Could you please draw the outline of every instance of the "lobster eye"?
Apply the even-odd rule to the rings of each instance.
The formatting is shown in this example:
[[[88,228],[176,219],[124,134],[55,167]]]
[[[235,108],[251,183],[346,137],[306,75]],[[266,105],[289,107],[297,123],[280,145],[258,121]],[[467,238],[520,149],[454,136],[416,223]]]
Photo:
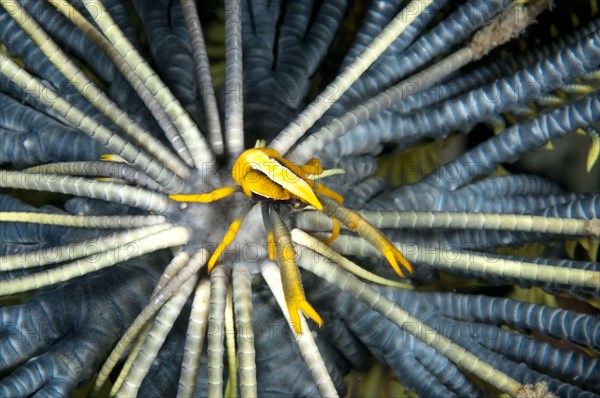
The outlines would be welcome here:
[[[293,211],[301,210],[305,209],[308,205],[300,200],[296,199],[292,199],[290,204]]]

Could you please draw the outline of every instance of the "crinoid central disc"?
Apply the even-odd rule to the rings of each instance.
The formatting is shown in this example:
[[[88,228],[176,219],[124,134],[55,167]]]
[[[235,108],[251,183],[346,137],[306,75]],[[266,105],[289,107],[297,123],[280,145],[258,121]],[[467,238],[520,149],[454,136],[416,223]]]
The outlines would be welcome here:
[[[209,253],[213,253],[222,241],[230,225],[240,211],[248,201],[256,202],[239,193],[208,203],[176,202],[167,217],[168,221],[175,224],[187,226],[192,232],[192,237],[183,249],[193,253],[201,248],[207,249]],[[244,220],[234,240],[221,255],[218,262],[230,265],[243,264],[250,267],[252,272],[257,272],[259,264],[268,258],[267,253],[267,240],[260,214],[260,206],[255,206]],[[212,173],[206,173],[201,176],[192,174],[186,181],[186,185],[179,192],[194,193],[203,193],[234,184],[230,178],[231,172],[225,166]]]

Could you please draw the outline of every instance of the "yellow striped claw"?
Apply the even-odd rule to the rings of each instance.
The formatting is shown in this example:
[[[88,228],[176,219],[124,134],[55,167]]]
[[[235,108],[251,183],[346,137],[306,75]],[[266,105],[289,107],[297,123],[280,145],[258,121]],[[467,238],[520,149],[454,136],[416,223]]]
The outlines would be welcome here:
[[[265,229],[267,236],[267,246],[268,256],[269,260],[274,261],[276,257],[276,247],[274,233],[273,229],[271,225],[269,210],[269,206],[264,204],[261,209],[262,213],[262,217]]]
[[[288,191],[296,197],[322,211],[322,205],[316,196],[308,182],[303,179],[304,174],[299,167],[296,166],[297,170],[290,170],[286,161],[276,151],[269,148],[253,148],[242,153],[236,162],[237,168],[234,165],[234,171],[232,175],[234,181],[241,185],[241,181],[246,177],[250,168],[262,172],[269,179]],[[252,191],[255,192],[252,188],[257,187],[260,181],[244,181],[250,185]],[[297,173],[299,170],[301,174]]]
[[[411,273],[414,271],[411,265],[401,253],[395,248],[391,242],[387,241],[388,242],[380,242],[382,247],[377,247],[386,258],[394,270],[399,276],[404,277],[403,273],[398,265],[398,261]]]

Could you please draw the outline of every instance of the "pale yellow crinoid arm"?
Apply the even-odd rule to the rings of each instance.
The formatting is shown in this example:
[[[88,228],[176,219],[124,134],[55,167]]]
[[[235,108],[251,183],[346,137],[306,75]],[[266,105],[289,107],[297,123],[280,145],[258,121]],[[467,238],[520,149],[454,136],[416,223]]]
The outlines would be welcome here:
[[[338,220],[348,228],[356,232],[367,241],[382,253],[396,273],[403,278],[404,274],[398,264],[398,262],[407,270],[412,274],[413,268],[409,262],[383,233],[373,226],[358,214],[340,205],[333,200],[325,196],[321,196],[321,200],[324,204],[323,212],[330,217]]]
[[[300,273],[295,261],[295,254],[289,231],[279,216],[275,211],[270,211],[270,219],[275,237],[277,258],[281,271],[281,280],[283,287],[286,304],[292,325],[297,334],[303,334],[299,312],[300,311],[317,323],[319,327],[323,325],[323,320],[306,299],[303,289]]]
[[[346,174],[344,169],[336,168],[332,168],[334,169],[327,169],[322,171],[322,173],[315,175],[308,173],[305,172],[307,179],[309,179],[313,181],[318,180],[336,175]]]
[[[248,201],[242,208],[236,216],[234,220],[230,225],[224,237],[221,242],[217,247],[208,262],[207,270],[209,274],[220,256],[229,245],[235,238],[243,221],[249,212],[250,212],[256,203],[252,201]]]

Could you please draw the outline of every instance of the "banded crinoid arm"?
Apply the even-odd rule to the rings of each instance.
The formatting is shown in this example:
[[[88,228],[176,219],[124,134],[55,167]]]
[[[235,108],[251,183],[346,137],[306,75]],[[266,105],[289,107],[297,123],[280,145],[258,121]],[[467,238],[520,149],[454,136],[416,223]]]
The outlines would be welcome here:
[[[360,103],[375,95],[384,88],[416,71],[435,58],[441,56],[464,41],[478,29],[491,20],[499,13],[515,4],[505,0],[483,2],[475,0],[461,3],[430,29],[426,29],[432,18],[446,5],[447,1],[436,1],[426,10],[415,21],[375,62],[340,101],[335,104],[333,114],[338,117]],[[346,55],[342,65],[346,65],[353,60],[372,38],[378,35],[382,21],[389,21],[393,16],[393,10],[398,9],[400,1],[373,1],[367,11],[355,41]],[[524,19],[520,16],[514,20],[521,23]]]
[[[164,109],[171,109],[170,118],[178,130],[189,150],[195,166],[209,165],[214,163],[214,157],[201,132],[166,86],[162,82],[124,35],[102,3],[94,0],[86,0],[83,2],[90,14],[111,43],[129,64],[131,68],[135,71],[146,86],[159,101]]]
[[[157,139],[144,129],[136,122],[113,101],[78,68],[33,18],[16,0],[1,0],[0,5],[11,15],[19,15],[13,21],[17,22],[39,48],[65,77],[83,96],[116,125],[138,146],[142,148],[177,174],[184,177],[189,174],[189,168]]]
[[[236,341],[238,349],[239,377],[240,381],[239,383],[240,395],[252,397],[257,395],[256,360],[256,349],[254,345],[254,332],[252,328],[247,327],[241,328],[238,325],[236,335]],[[233,302],[236,322],[240,325],[250,325],[253,319],[253,312],[251,282],[251,277],[249,271],[244,267],[235,267],[232,273],[233,295]],[[232,383],[230,387],[234,392],[234,384]]]
[[[600,119],[600,94],[596,91],[580,99],[543,113],[531,120],[513,126],[504,131],[499,135],[482,144],[473,150],[468,152],[450,164],[444,167],[459,167],[464,168],[467,163],[477,165],[475,169],[471,171],[469,176],[463,175],[455,181],[449,182],[448,188],[453,190],[480,175],[491,172],[492,168],[501,162],[516,158],[525,152],[534,149],[543,145],[550,139],[561,136],[580,127],[588,126]],[[518,141],[520,145],[516,146],[512,145],[506,146],[505,143]],[[429,176],[429,181],[433,180]],[[491,152],[487,151],[492,148]]]
[[[228,152],[232,157],[237,157],[244,149],[243,103],[244,93],[242,52],[242,11],[240,2],[233,0],[225,0],[225,12],[226,18],[225,22],[226,34],[225,38],[226,56],[225,104],[226,112],[224,119],[225,139],[225,145]]]
[[[83,178],[66,175],[39,174],[0,170],[0,187],[62,193],[109,201],[126,205],[161,214],[167,212],[172,206],[167,197],[158,193],[120,184],[100,182]]]
[[[224,361],[225,349],[224,345],[225,335],[225,313],[227,289],[229,283],[230,271],[227,267],[221,266],[217,266],[213,273],[211,271],[211,299],[209,305],[209,325],[215,332],[209,333],[207,338],[208,342],[207,352],[208,370],[207,382],[209,395],[218,396],[222,396],[223,392],[224,368]]]
[[[170,331],[183,308],[188,298],[194,289],[199,278],[197,274],[191,276],[164,305],[156,315],[151,327],[148,331],[142,344],[138,350],[134,350],[130,355],[137,354],[129,369],[127,361],[124,368],[129,370],[125,378],[121,375],[113,387],[111,393],[118,395],[131,396],[136,395],[143,380],[147,374],[151,366],[154,359],[164,343],[167,335]]]
[[[2,296],[33,290],[52,285],[82,276],[116,264],[123,261],[162,249],[183,244],[190,240],[186,230],[180,227],[169,228],[167,225],[163,230],[154,231],[150,229],[147,234],[136,240],[126,241],[114,248],[105,251],[98,255],[80,259],[49,270],[35,272],[25,276],[4,280],[1,293]]]
[[[426,229],[447,230],[446,236],[457,247],[475,236],[479,236],[478,243],[469,246],[481,249],[506,245],[514,245],[560,237],[580,239],[587,237],[598,240],[598,226],[597,211],[593,208],[599,197],[593,196],[566,202],[557,206],[545,206],[538,210],[532,209],[524,211],[533,211],[541,215],[514,214],[512,209],[502,214],[450,212],[378,211],[363,211],[358,213],[376,227],[386,229],[412,229],[421,230]],[[324,232],[330,227],[330,222],[314,213],[300,216],[298,226]]]
[[[545,335],[596,349],[598,332],[600,325],[596,317],[563,310],[554,310],[542,306],[522,303],[500,298],[493,299],[477,296],[466,296],[453,293],[422,293],[403,290],[390,290],[379,292],[323,259],[315,261],[314,254],[303,252],[300,264],[349,294],[340,294],[320,284],[319,300],[330,301],[335,308],[342,313],[341,318],[349,321],[348,326],[373,352],[380,359],[392,365],[401,380],[420,394],[435,395],[454,393],[464,397],[478,390],[447,358],[453,359],[451,351],[457,348],[457,353],[463,350],[453,345],[453,341],[476,355],[466,355],[457,357],[469,371],[483,372],[482,377],[504,386],[499,388],[519,388],[514,379],[526,384],[546,383],[550,391],[577,395],[597,391],[597,360],[592,356],[574,353],[500,328],[503,324],[540,332]],[[371,313],[365,306],[347,306],[348,301],[355,301],[354,295],[370,307],[378,309],[383,315]],[[404,329],[403,339],[390,338],[392,322]],[[422,325],[407,314],[403,315],[400,307],[406,308],[430,326]],[[567,384],[575,374],[582,379],[583,389]],[[446,344],[451,344],[442,348],[443,356],[435,353],[433,347],[441,348]],[[541,317],[530,317],[531,313],[540,314],[547,312]],[[470,325],[467,320],[486,323]],[[561,322],[566,328],[554,329]],[[467,364],[474,358],[474,368]],[[520,323],[524,318],[533,324]],[[411,347],[411,353],[406,353],[406,347]],[[554,358],[546,362],[541,358],[547,358]],[[578,329],[578,336],[571,333]],[[577,369],[570,369],[571,363]],[[515,390],[510,395],[518,395]],[[448,311],[443,307],[454,309]],[[517,365],[522,362],[528,365]]]
[[[162,306],[176,294],[180,288],[190,280],[206,262],[206,251],[200,251],[190,258],[189,254],[183,252],[173,259],[163,275],[163,283],[158,285],[150,301],[138,315],[129,327],[126,333],[121,337],[104,363],[99,373],[94,386],[94,391],[99,391],[101,387],[106,381],[112,370],[136,337],[141,334],[143,338],[148,331],[143,330],[146,324],[155,316],[156,312],[160,310]],[[134,349],[131,358],[135,359],[138,351]],[[122,374],[127,374],[129,367],[125,367]],[[174,270],[174,275],[170,275]]]
[[[97,177],[102,181],[117,181],[129,183],[142,186],[153,191],[163,191],[162,187],[147,175],[129,164],[121,162],[103,160],[101,161],[79,162],[67,162],[55,163],[31,167],[24,170],[25,171],[40,174],[55,174],[74,175],[92,177]]]
[[[200,371],[200,361],[206,338],[206,332],[208,325],[208,303],[210,299],[210,281],[205,278],[197,285],[194,295],[185,340],[185,348],[181,366],[181,370],[177,392],[180,396],[192,396],[196,387],[196,378]]]
[[[141,79],[115,48],[114,49],[110,43],[77,9],[73,8],[70,4],[56,0],[48,0],[50,3],[85,34],[84,38],[89,37],[106,55],[114,64],[117,69],[122,73],[123,78],[128,82],[150,112],[149,116],[155,119],[179,157],[184,160],[186,164],[191,165],[192,161],[189,151],[183,142],[181,137],[166,111],[161,106],[159,102],[145,85]],[[119,90],[126,92],[130,86],[122,85]],[[120,81],[120,75],[116,75],[113,81]],[[138,110],[138,114],[144,111],[143,107]],[[136,101],[128,101],[129,104]],[[119,18],[123,18],[122,13]]]
[[[331,106],[334,102],[328,98],[328,92],[334,92],[334,98],[339,98],[352,84],[389,46],[415,19],[425,9],[430,5],[432,1],[424,1],[420,3],[414,1],[405,7],[362,52],[352,64],[347,66],[343,71],[333,82],[328,85],[328,89],[315,100],[268,145],[280,153],[285,154],[295,143]]]
[[[410,332],[410,326],[420,329],[426,327],[408,313],[391,302],[365,283],[360,281],[348,273],[336,267],[323,258],[317,267],[312,260],[308,258],[308,254],[304,253],[299,258],[302,266],[346,291],[374,309],[383,314],[391,321]],[[517,382],[501,372],[494,371],[493,367],[479,359],[474,355],[457,346],[443,336],[432,333],[423,337],[424,342],[436,349],[462,367],[467,369],[502,390],[515,395],[522,386]]]
[[[398,142],[405,148],[424,138],[443,138],[451,131],[460,129],[469,131],[473,125],[533,100],[597,68],[600,61],[595,55],[598,51],[598,32],[596,31],[559,50],[550,57],[541,60],[497,81],[476,89],[471,90],[455,98],[451,98],[414,111],[407,114],[390,109],[385,109],[389,101],[386,96],[376,97],[370,102],[368,107],[361,107],[352,111],[337,124],[332,123],[321,130],[318,134],[325,140],[308,139],[306,150],[301,143],[297,150],[313,154],[341,134],[349,134],[346,145],[344,140],[338,140],[323,149],[321,157],[331,159],[344,155],[377,152],[380,144]],[[498,96],[499,101],[488,101],[484,100]],[[406,95],[406,91],[399,90],[396,95]],[[396,129],[390,128],[399,125],[403,127]],[[365,124],[356,123],[368,119]],[[382,124],[390,127],[381,129]],[[298,154],[300,159],[307,155]],[[526,92],[524,87],[529,87]]]
[[[98,159],[106,150],[103,145],[74,128],[66,126],[55,119],[39,111],[23,105],[20,101],[14,99],[4,93],[0,93],[2,104],[0,108],[0,137],[2,144],[0,148],[1,163],[3,167],[8,161],[14,167],[21,167],[56,161],[67,161],[87,159]],[[33,142],[37,145],[27,145]]]
[[[67,228],[47,225],[24,223],[0,223],[0,237],[2,244],[0,247],[0,254],[4,256],[16,255],[17,256],[26,251],[31,251],[42,250],[45,248],[61,244]],[[12,212],[29,212],[62,213],[59,209],[49,206],[42,209],[26,204],[19,200],[8,195],[0,194],[0,205],[3,211]],[[21,260],[19,259],[14,262],[7,260],[7,271],[14,267],[18,268],[18,264]],[[23,261],[27,264],[27,259]]]
[[[544,1],[533,1],[529,7],[517,6],[509,7],[475,33],[467,44],[425,69],[377,94],[332,120],[308,137],[290,152],[289,157],[298,162],[304,162],[312,154],[317,153],[337,138],[351,129],[389,109],[394,104],[401,103],[443,80],[468,64],[479,60],[496,47],[500,46],[521,33],[548,4]],[[412,69],[403,72],[405,75],[430,60],[431,55],[445,51],[438,46],[446,40],[451,44],[457,37],[450,38],[444,30],[448,23],[444,21],[437,26],[443,32],[428,32],[440,36],[437,40],[438,45],[431,49],[424,45],[426,49],[419,52],[422,60],[412,63]],[[474,12],[477,17],[469,20],[469,26],[463,26],[461,38],[470,32],[469,27],[474,28],[493,15],[496,8],[481,3],[475,8],[482,7]],[[465,9],[453,16],[461,20],[465,18]],[[358,95],[361,88],[355,88],[348,93]],[[473,4],[464,4],[461,8],[470,10]],[[410,59],[412,54],[409,49],[404,56]],[[375,140],[371,145],[378,144]],[[338,105],[344,104],[341,100]],[[420,39],[425,39],[427,34]],[[420,46],[418,41],[415,46]],[[379,82],[383,85],[388,83]]]
[[[25,394],[31,389],[55,395],[69,395],[83,378],[91,377],[105,349],[110,348],[115,341],[111,330],[122,330],[143,304],[153,285],[161,262],[166,260],[168,253],[159,251],[154,254],[135,258],[114,266],[110,271],[97,273],[95,278],[81,278],[63,284],[58,288],[35,296],[20,305],[4,307],[0,310],[5,332],[2,341],[1,366],[3,370],[12,369],[22,362],[22,355],[36,356],[38,360],[30,361],[13,372],[11,377],[6,376],[0,383],[1,395]],[[74,229],[61,232],[60,239],[67,242],[77,235]],[[69,316],[63,315],[79,313],[86,320],[83,325]],[[118,256],[105,257],[125,261],[131,251],[124,251]],[[107,238],[107,242],[112,248],[116,239]],[[74,360],[65,362],[62,355],[66,355]],[[117,287],[118,283],[126,280],[130,282]],[[97,256],[91,265],[103,257]],[[7,281],[3,279],[1,283],[3,289]],[[91,367],[80,364],[96,364]],[[94,254],[86,251],[85,255]],[[54,258],[56,262],[62,259]]]
[[[217,156],[221,155],[224,150],[223,135],[219,116],[219,112],[210,70],[208,55],[197,8],[195,2],[191,0],[182,0],[182,8],[193,54],[198,83],[206,120],[206,124],[212,151]]]
[[[143,151],[109,130],[104,126],[88,116],[58,95],[51,89],[45,86],[37,79],[0,52],[0,72],[16,84],[23,88],[25,92],[33,93],[34,98],[48,107],[94,139],[102,143],[109,149],[135,165],[148,174],[168,190],[172,190],[177,186],[181,186],[182,182],[179,178]]]
[[[490,281],[507,279],[512,280],[518,280],[525,285],[533,284],[542,286],[551,285],[553,289],[562,290],[592,292],[596,295],[600,285],[600,274],[597,263],[576,262],[570,261],[550,261],[546,264],[540,260],[529,261],[525,258],[512,259],[490,254],[471,251],[455,251],[437,247],[428,247],[424,245],[410,250],[406,250],[408,258],[421,266],[428,264],[437,269],[446,270],[453,272],[474,275],[478,277],[489,276]],[[340,237],[338,242],[334,245],[337,250],[346,255],[373,255],[377,254],[361,241],[351,237]],[[428,259],[428,254],[435,251],[440,257]],[[396,246],[403,247],[408,246],[397,242]]]
[[[307,2],[296,2],[285,7],[277,2],[271,2],[267,5],[254,2],[241,2],[243,16],[242,21],[244,53],[244,75],[246,90],[245,116],[244,124],[248,145],[258,139],[269,139],[279,132],[303,108],[305,99],[311,88],[311,78],[327,56],[327,52],[341,26],[344,15],[348,8],[348,1],[327,0],[319,4]],[[316,18],[307,18],[301,15],[309,10]],[[277,115],[271,111],[277,107]]]
[[[489,63],[441,83],[436,87],[440,89],[437,96],[426,95],[426,92],[416,96],[411,96],[401,103],[395,104],[394,108],[400,112],[405,113],[457,96],[470,90],[474,87],[490,84],[495,80],[508,76],[540,60],[551,56],[565,46],[572,45],[597,30],[600,25],[600,20],[596,19],[565,37],[560,35],[556,41],[550,42],[538,47],[532,48],[528,51],[510,56],[506,59],[498,60]],[[560,105],[565,100],[553,94],[546,94],[541,101],[551,105]],[[581,76],[585,80],[594,80],[594,71]]]
[[[496,214],[453,212],[402,212],[365,210],[356,212],[375,227],[384,229],[393,228],[437,229],[441,228],[450,229],[495,229],[548,234],[597,237],[599,221],[582,219],[566,218],[553,218],[541,216],[514,214]],[[301,219],[308,225],[319,225],[315,223],[322,223],[322,228],[327,228],[327,223],[316,213],[305,213]]]

